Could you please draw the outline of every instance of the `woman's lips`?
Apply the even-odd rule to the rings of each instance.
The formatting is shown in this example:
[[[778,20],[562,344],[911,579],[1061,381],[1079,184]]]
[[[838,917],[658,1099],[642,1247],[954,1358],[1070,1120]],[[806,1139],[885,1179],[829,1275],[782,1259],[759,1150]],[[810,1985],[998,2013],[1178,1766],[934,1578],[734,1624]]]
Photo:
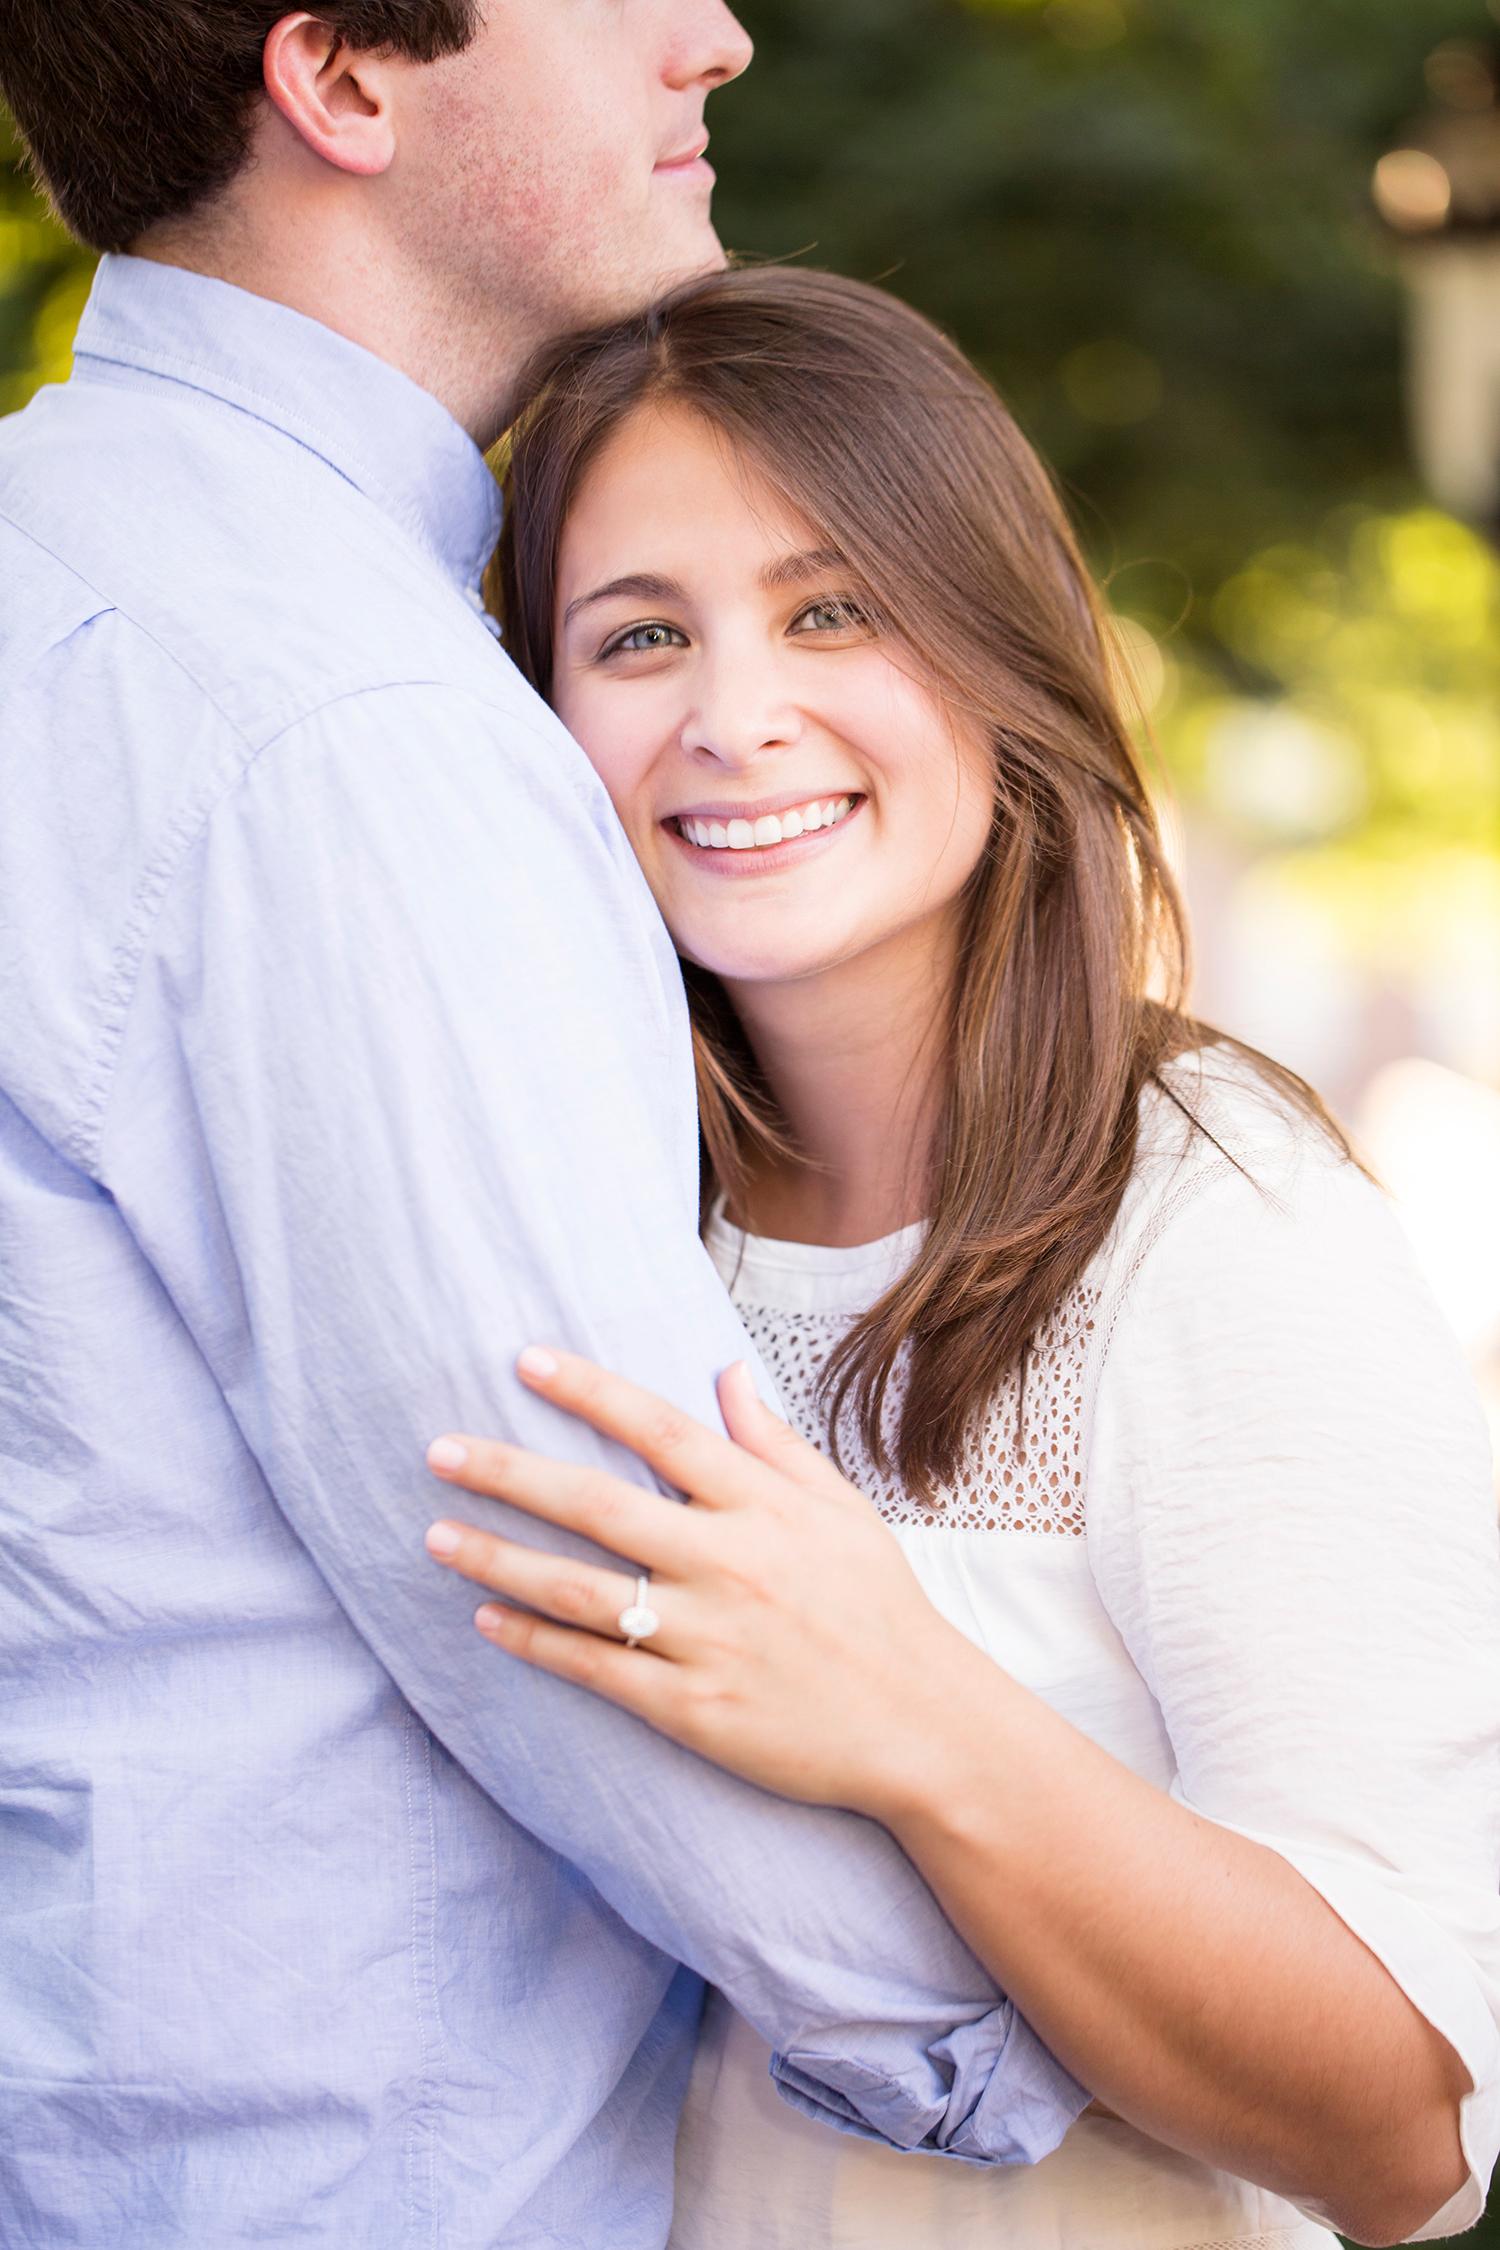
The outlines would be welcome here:
[[[810,799],[778,811],[743,817],[683,814],[675,817],[679,834],[697,849],[745,851],[770,847],[836,825],[848,816],[857,800],[851,793]]]
[[[775,814],[722,818],[706,814],[676,815],[661,824],[671,838],[696,866],[714,875],[737,876],[774,871],[820,847],[830,845],[838,833],[860,812],[866,799],[860,794],[809,800]]]

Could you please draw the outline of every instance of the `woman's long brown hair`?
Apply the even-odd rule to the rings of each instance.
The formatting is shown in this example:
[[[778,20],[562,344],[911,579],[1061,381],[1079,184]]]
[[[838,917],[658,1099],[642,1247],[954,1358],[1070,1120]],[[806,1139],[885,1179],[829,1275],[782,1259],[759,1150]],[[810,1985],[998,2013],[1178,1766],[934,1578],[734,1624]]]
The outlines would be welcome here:
[[[944,1102],[927,1185],[928,1234],[912,1265],[843,1339],[824,1376],[832,1426],[850,1412],[875,1462],[927,1496],[954,1480],[968,1433],[1045,1319],[1107,1238],[1133,1165],[1141,1091],[1171,1056],[1220,1038],[1184,1015],[1185,920],[1110,673],[1100,604],[1049,477],[994,392],[936,328],[878,289],[808,270],[765,268],[719,273],[683,287],[641,316],[553,348],[536,366],[509,442],[505,526],[492,582],[508,651],[544,696],[552,683],[557,552],[571,502],[605,441],[647,401],[699,412],[846,564],[853,590],[953,712],[979,720],[994,748],[994,815],[987,850],[963,898],[963,936],[946,1049]],[[788,1148],[787,1128],[719,980],[687,963],[708,1199],[722,1189],[740,1210],[756,1159]],[[1328,1124],[1317,1098],[1289,1073],[1257,1057],[1259,1069],[1296,1107]],[[887,1386],[904,1353],[906,1388],[892,1445],[881,1428]]]

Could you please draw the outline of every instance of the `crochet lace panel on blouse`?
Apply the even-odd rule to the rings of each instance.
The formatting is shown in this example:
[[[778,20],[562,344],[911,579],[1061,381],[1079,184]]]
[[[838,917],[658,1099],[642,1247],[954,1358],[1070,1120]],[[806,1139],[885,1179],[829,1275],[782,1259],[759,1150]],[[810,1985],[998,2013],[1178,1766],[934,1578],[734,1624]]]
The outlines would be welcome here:
[[[847,1411],[838,1428],[843,1470],[893,1526],[1080,1536],[1085,1530],[1083,1471],[1084,1372],[1101,1292],[1085,1278],[1066,1295],[1037,1333],[1024,1370],[1009,1373],[968,1446],[961,1475],[928,1506],[905,1489],[897,1478],[879,1474]],[[737,1299],[741,1318],[775,1383],[792,1424],[825,1454],[832,1454],[829,1427],[817,1394],[822,1370],[855,1316],[849,1313],[795,1312]],[[899,1362],[886,1396],[883,1426],[889,1444],[894,1435],[905,1377]]]

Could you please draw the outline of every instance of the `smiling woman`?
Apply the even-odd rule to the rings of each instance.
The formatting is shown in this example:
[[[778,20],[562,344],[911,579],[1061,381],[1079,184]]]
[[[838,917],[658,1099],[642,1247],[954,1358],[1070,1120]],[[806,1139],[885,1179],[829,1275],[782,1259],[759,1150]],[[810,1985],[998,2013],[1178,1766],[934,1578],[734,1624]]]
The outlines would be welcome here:
[[[951,1474],[995,1378],[1081,1272],[1109,1228],[1130,1168],[1136,1104],[1153,1067],[1198,1035],[1176,1010],[1184,954],[1180,911],[1111,681],[1095,595],[1047,476],[999,400],[947,341],[896,300],[827,275],[762,270],[699,282],[645,322],[607,333],[535,370],[535,400],[513,436],[498,589],[508,647],[595,758],[684,958],[694,1011],[708,1199],[757,1187],[762,1222],[831,1243],[854,1243],[923,1217],[931,1224],[911,1269],[842,1341],[833,1374],[876,1446],[890,1371],[904,1354],[908,1401],[892,1438],[902,1472],[920,1486]],[[868,1160],[786,1172],[776,1156],[789,1129],[810,1154],[819,1134],[769,1088],[765,1056],[787,1039],[833,1051],[860,994],[875,988],[890,1086],[872,1081],[868,1057],[838,1107],[870,1124]],[[788,843],[731,849],[730,822],[754,823],[848,797],[850,812]],[[955,1022],[963,1068],[928,1067]],[[708,851],[683,832],[686,820],[709,824]],[[1267,1065],[1295,1102],[1307,1093]]]
[[[762,2040],[729,1991],[711,1996],[680,2140],[673,2250],[988,2250],[1000,2240],[1078,2250],[1329,2250],[1328,2222],[1373,2243],[1450,2231],[1476,2215],[1500,2135],[1500,1908],[1495,1895],[1500,1584],[1482,1419],[1378,1196],[1307,1087],[1181,1011],[1182,919],[1112,684],[1097,602],[1048,479],[994,394],[930,326],[879,292],[806,272],[743,272],[694,282],[644,317],[559,348],[514,433],[499,580],[507,644],[601,774],[682,958],[693,1006],[705,1151],[704,1239],[806,1445],[728,1376],[720,1393],[732,1445],[579,1361],[527,1354],[524,1379],[643,1455],[687,1508],[470,1438],[433,1453],[438,1473],[584,1534],[622,1559],[601,1568],[444,1523],[431,1551],[504,1598],[478,1617],[499,1648],[586,1685],[766,1788],[859,1811],[890,1828],[962,1933],[1097,2104],[1035,2170],[994,2171],[852,2144],[775,2101]]]
[[[957,721],[875,619],[873,596],[842,551],[818,538],[696,410],[664,403],[629,419],[601,449],[580,482],[559,550],[553,701],[602,774],[685,960],[714,980],[751,1040],[794,1036],[807,1008],[850,1007],[855,986],[900,979],[912,1004],[928,1016],[952,973],[963,894],[985,850],[993,820],[992,760],[979,725]],[[838,1240],[883,1231],[863,1189],[858,1204],[822,1214]],[[902,1205],[893,1224],[919,1215],[926,1185],[918,1172],[889,1182]],[[646,539],[652,550],[648,573],[616,570]],[[714,1032],[703,1024],[699,1049],[711,1053]]]

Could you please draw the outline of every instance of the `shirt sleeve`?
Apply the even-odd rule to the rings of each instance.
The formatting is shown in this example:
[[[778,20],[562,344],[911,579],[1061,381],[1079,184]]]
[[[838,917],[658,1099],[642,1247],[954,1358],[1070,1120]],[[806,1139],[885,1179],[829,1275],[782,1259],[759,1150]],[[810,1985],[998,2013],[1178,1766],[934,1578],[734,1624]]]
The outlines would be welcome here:
[[[102,1125],[99,1171],[195,1336],[278,1503],[361,1635],[438,1737],[505,1811],[580,1869],[635,1931],[719,1984],[774,2048],[787,2097],[851,2131],[991,2162],[1032,2161],[1054,2146],[1086,2099],[973,1960],[894,1841],[867,1820],[774,1799],[695,1758],[599,1700],[498,1654],[472,1631],[473,1591],[429,1563],[420,1541],[441,1497],[422,1465],[425,1443],[443,1428],[470,1428],[637,1476],[644,1471],[518,1385],[512,1363],[526,1341],[554,1342],[592,1356],[709,1419],[716,1373],[749,1348],[696,1234],[696,1130],[686,1019],[667,938],[600,788],[561,728],[448,691],[412,687],[353,696],[292,728],[231,785],[147,908],[152,919]],[[466,1496],[466,1510],[534,1543],[568,1547],[567,1537]]]
[[[1500,1574],[1488,1441],[1472,1381],[1378,1189],[1306,1131],[1262,1129],[1229,1158],[1202,1141],[1184,1163],[1194,1179],[1160,1196],[1154,1240],[1138,1239],[1100,1376],[1089,1468],[1091,1558],[1103,1598],[1162,1711],[1179,1770],[1173,1791],[1197,1812],[1279,1851],[1354,1930],[1463,2059],[1473,2081],[1461,2122],[1471,2178],[1415,2240],[1447,2236],[1479,2216],[1500,2137]]]

